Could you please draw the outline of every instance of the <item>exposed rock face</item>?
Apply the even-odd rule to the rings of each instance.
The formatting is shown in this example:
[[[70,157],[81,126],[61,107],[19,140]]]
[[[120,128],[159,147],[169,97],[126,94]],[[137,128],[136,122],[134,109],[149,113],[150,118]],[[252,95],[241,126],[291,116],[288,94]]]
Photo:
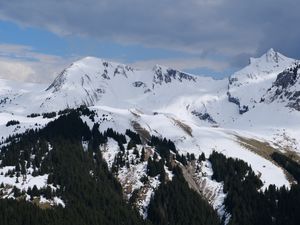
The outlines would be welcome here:
[[[269,102],[277,101],[285,103],[287,107],[293,108],[294,109],[300,111],[300,72],[300,64],[296,62],[296,64],[279,74],[278,75],[275,81],[270,89],[269,88],[266,95],[264,98]]]
[[[195,111],[190,112],[201,120],[208,121],[209,123],[216,124],[216,121],[212,118],[210,114],[206,112],[207,113],[204,113],[198,112],[194,110]]]
[[[242,105],[241,107],[240,100],[236,97],[232,97],[229,91],[227,92],[228,100],[228,101],[237,105],[239,109],[239,114],[243,114],[247,112],[249,109],[250,108],[246,105]]]
[[[154,75],[153,80],[154,84],[158,84],[162,85],[164,83],[169,83],[173,81],[171,80],[176,80],[182,82],[185,80],[188,81],[192,81],[196,82],[196,77],[192,76],[182,72],[169,68],[165,68],[161,66],[157,65],[153,68]]]

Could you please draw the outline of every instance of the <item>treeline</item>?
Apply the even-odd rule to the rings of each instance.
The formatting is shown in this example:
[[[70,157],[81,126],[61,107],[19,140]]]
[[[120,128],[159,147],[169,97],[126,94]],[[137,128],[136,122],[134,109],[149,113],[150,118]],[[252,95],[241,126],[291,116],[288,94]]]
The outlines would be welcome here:
[[[224,182],[224,190],[227,194],[224,202],[226,209],[231,215],[229,223],[231,225],[287,225],[285,224],[294,225],[299,224],[300,218],[300,190],[299,185],[293,185],[289,191],[285,186],[278,189],[273,185],[269,186],[265,191],[261,191],[262,183],[248,164],[241,160],[230,158],[226,158],[222,153],[213,152],[209,158],[212,164],[213,174],[213,178],[220,182]],[[295,167],[299,168],[299,165],[293,164]]]
[[[174,171],[174,176],[172,181],[165,183],[161,183],[160,187],[155,192],[154,196],[151,200],[149,206],[148,213],[148,217],[154,224],[161,225],[169,224],[184,225],[188,224],[191,225],[215,225],[220,224],[219,218],[216,213],[208,203],[197,193],[190,188],[185,180],[179,167],[175,167],[173,173]]]
[[[11,120],[6,123],[6,127],[20,124],[21,123],[17,120]]]
[[[161,183],[159,187],[155,192],[153,197],[150,202],[148,210],[148,218],[153,224],[162,225],[166,224],[187,225],[185,224],[194,225],[208,225],[221,224],[217,214],[209,204],[197,193],[188,186],[188,184],[183,176],[181,169],[175,161],[180,162],[184,167],[189,162],[196,160],[195,154],[180,155],[177,150],[174,143],[170,140],[153,136],[148,144],[156,149],[152,157],[148,157],[147,171],[147,175],[151,177],[159,176]],[[168,168],[173,174],[172,180],[167,183],[165,179],[166,173],[165,168]],[[203,160],[204,154],[199,157],[199,160]]]
[[[68,114],[74,112],[76,112],[82,115],[88,116],[94,123],[94,116],[96,115],[95,111],[93,111],[89,110],[87,106],[83,105],[76,109],[71,108],[67,108],[63,110],[61,110],[57,112],[53,111],[54,112],[45,112],[41,114],[39,113],[32,113],[26,116],[29,118],[33,118],[41,116],[44,118],[54,118],[54,117],[63,115]]]
[[[299,164],[286,156],[277,152],[273,152],[271,156],[274,161],[275,161],[289,172],[295,179],[299,184],[300,182],[300,168]]]

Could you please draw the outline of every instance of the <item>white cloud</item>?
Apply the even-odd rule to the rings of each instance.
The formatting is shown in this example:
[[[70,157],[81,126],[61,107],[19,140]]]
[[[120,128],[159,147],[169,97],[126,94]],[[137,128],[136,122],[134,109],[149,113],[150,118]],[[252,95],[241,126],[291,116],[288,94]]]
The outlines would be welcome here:
[[[32,67],[29,66],[23,63],[18,62],[14,62],[5,60],[0,60],[0,74],[1,78],[4,78],[14,80],[25,80],[27,79],[34,74],[35,74],[35,72]]]
[[[59,56],[35,52],[33,48],[29,46],[22,45],[0,44],[0,78],[8,79],[13,80],[33,82],[43,82],[47,83],[52,81],[59,72],[66,66],[71,63],[74,59],[73,57],[65,58]]]

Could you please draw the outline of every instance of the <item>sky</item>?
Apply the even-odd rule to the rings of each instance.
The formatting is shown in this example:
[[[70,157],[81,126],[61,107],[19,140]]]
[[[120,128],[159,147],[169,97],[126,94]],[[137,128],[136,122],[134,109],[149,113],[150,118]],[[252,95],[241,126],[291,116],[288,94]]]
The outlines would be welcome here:
[[[224,78],[246,65],[251,57],[257,57],[272,48],[290,57],[300,59],[300,30],[298,29],[300,20],[300,0],[166,0],[35,0],[0,0],[0,78],[34,82],[50,82],[64,68],[74,61],[86,56],[93,56],[131,65],[143,69],[151,69],[154,65],[158,64],[167,66],[198,75],[208,75],[217,78]]]

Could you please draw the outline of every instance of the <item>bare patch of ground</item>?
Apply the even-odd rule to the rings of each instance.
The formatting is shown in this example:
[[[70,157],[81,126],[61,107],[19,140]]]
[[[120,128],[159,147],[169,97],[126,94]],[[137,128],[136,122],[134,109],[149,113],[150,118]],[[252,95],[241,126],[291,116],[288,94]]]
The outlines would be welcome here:
[[[261,141],[256,139],[243,137],[238,135],[235,135],[236,139],[237,137],[237,142],[242,146],[247,149],[270,161],[274,164],[279,167],[283,170],[285,174],[287,179],[291,184],[296,182],[292,175],[288,173],[285,169],[275,162],[271,157],[272,153],[277,152],[283,154],[282,152],[281,152],[277,149],[271,146],[270,143],[269,143],[265,141]],[[289,157],[288,153],[284,153],[285,155]]]
[[[151,136],[149,132],[149,131],[144,128],[136,121],[131,121],[131,124],[135,132],[139,134],[142,140],[140,140],[144,143],[146,143],[150,141],[151,140]]]
[[[49,202],[43,203],[40,202],[40,198],[38,197],[37,197],[33,199],[32,203],[38,206],[39,208],[44,209],[48,209],[52,208],[51,204]]]
[[[200,194],[202,193],[201,188],[196,182],[194,178],[195,173],[195,169],[193,165],[191,164],[187,166],[186,167],[180,164],[178,164],[182,170],[183,176],[187,182],[190,188],[199,193]]]
[[[181,121],[172,117],[170,118],[175,124],[175,125],[182,129],[182,130],[190,136],[193,137],[192,132],[192,128],[188,125]]]

